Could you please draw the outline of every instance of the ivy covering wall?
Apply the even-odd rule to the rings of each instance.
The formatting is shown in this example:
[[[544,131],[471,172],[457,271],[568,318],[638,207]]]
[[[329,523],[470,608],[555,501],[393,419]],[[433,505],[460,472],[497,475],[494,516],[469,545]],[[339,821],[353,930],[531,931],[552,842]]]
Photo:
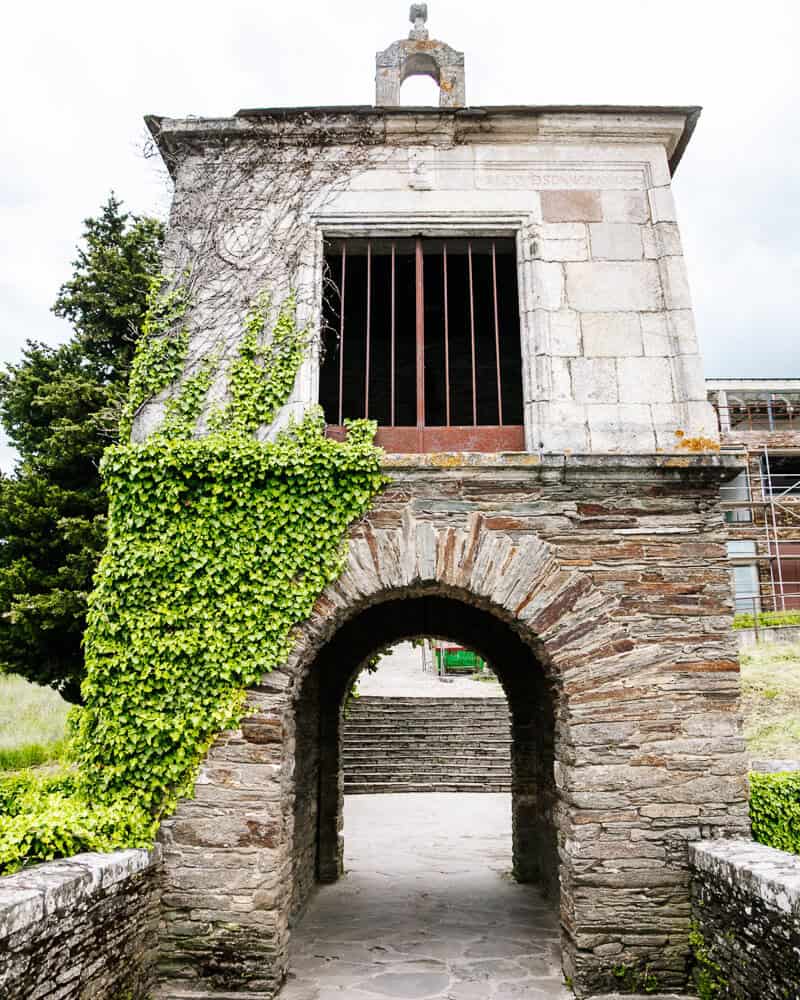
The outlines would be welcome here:
[[[314,409],[267,444],[252,436],[258,427],[269,424],[289,396],[309,341],[306,332],[297,328],[293,300],[285,302],[269,325],[270,304],[261,298],[247,315],[240,352],[227,369],[228,397],[208,419],[206,435],[196,436],[197,422],[220,359],[206,357],[171,395],[161,427],[143,443],[113,446],[103,458],[102,472],[109,499],[109,537],[90,602],[86,643],[85,705],[73,715],[72,763],[62,774],[19,776],[0,788],[0,873],[79,851],[149,845],[161,818],[173,810],[179,796],[190,789],[200,760],[219,731],[236,725],[243,709],[245,689],[287,658],[292,647],[292,627],[307,618],[319,593],[342,571],[348,525],[365,513],[382,482],[373,423],[353,421],[345,443],[326,439],[322,414]],[[128,429],[138,406],[173,383],[183,370],[188,338],[181,319],[188,303],[181,291],[155,287],[149,320],[131,376],[131,396],[124,416]]]
[[[779,773],[750,773],[750,814],[754,839],[768,846],[800,855],[800,772],[783,772]]]

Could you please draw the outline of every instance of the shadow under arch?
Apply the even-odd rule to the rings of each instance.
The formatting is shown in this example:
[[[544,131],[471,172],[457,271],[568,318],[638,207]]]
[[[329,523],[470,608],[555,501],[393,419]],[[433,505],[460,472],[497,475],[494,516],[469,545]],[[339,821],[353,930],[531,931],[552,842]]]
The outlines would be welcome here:
[[[294,918],[301,913],[316,882],[334,882],[343,872],[343,786],[341,745],[344,698],[365,661],[378,650],[403,640],[423,636],[442,638],[471,647],[491,662],[508,699],[511,722],[512,750],[512,850],[514,875],[518,881],[536,883],[545,895],[556,897],[559,891],[557,829],[558,796],[555,779],[558,702],[557,688],[548,670],[544,650],[524,640],[497,611],[476,605],[475,598],[449,587],[411,595],[388,592],[379,601],[361,609],[348,618],[325,643],[305,671],[295,697],[296,773],[298,777],[294,808],[294,875],[292,913]]]

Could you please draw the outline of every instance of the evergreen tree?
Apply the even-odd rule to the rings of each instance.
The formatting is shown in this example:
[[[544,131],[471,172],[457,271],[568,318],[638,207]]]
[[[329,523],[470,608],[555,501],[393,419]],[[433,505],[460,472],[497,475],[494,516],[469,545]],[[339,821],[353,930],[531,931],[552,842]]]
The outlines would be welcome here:
[[[37,683],[51,685],[70,701],[79,702],[83,667],[82,637],[92,576],[104,544],[106,504],[97,470],[103,451],[114,439],[133,354],[143,321],[150,280],[157,274],[164,229],[159,221],[126,213],[113,194],[96,218],[87,219],[72,276],[61,288],[52,311],[71,322],[74,331],[69,341],[58,348],[28,340],[21,361],[0,373],[0,421],[20,457],[14,475],[0,478],[0,671],[18,673]]]

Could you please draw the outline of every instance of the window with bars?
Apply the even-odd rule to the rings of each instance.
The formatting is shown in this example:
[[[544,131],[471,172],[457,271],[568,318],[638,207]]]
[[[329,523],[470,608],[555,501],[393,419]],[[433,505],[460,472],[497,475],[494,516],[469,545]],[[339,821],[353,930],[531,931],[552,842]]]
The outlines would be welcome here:
[[[325,248],[326,281],[323,308],[323,350],[320,377],[320,399],[332,435],[341,434],[344,419],[366,416],[379,422],[378,443],[391,451],[475,450],[480,451],[524,450],[523,411],[516,254],[515,240],[499,238],[447,239],[420,238],[327,240]]]

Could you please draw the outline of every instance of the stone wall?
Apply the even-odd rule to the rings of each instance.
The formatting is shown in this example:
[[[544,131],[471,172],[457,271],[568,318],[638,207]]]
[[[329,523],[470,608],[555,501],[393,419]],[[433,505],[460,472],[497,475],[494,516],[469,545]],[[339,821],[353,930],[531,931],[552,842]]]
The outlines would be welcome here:
[[[108,854],[86,854],[38,866],[0,880],[0,996],[5,1000],[141,1000],[150,995],[157,937],[159,883],[158,868],[159,851],[129,850]]]
[[[164,899],[165,996],[186,996],[207,989],[269,997],[288,970],[289,922],[309,895],[316,837],[316,880],[330,880],[339,874],[342,842],[339,707],[349,680],[365,656],[393,641],[429,633],[466,644],[504,666],[502,679],[512,713],[515,869],[522,881],[550,881],[562,915],[564,968],[582,994],[615,987],[614,966],[651,970],[662,988],[679,988],[686,983],[690,903],[687,843],[703,838],[748,836],[746,760],[741,729],[736,641],[730,626],[732,603],[718,493],[720,480],[736,473],[739,465],[725,456],[470,456],[387,457],[389,484],[366,517],[351,529],[347,566],[300,628],[293,657],[250,692],[248,716],[240,730],[225,734],[210,751],[194,794],[163,827],[167,889]]]
[[[698,970],[705,968],[711,979],[720,985],[713,995],[721,1000],[796,1000],[800,995],[800,858],[750,841],[712,841],[690,845],[690,858],[693,870],[692,909],[696,930],[703,939],[694,946],[700,952]]]

